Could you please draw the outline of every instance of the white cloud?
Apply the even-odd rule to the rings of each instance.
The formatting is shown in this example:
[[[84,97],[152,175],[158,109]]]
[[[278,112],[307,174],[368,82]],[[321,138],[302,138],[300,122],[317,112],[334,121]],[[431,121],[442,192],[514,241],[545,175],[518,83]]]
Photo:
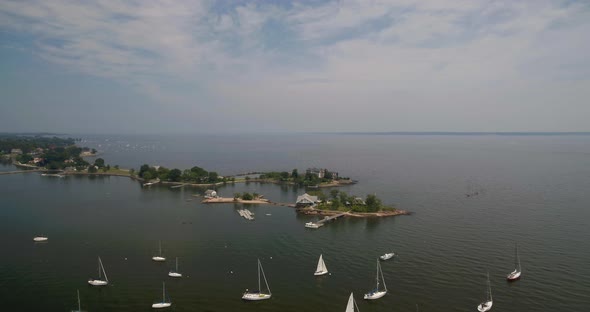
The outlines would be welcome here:
[[[559,104],[580,107],[579,100],[588,97],[590,68],[590,44],[586,37],[590,29],[590,8],[583,2],[566,4],[559,1],[449,1],[435,0],[413,1],[328,1],[322,4],[307,5],[296,2],[291,5],[256,3],[235,6],[224,11],[215,11],[207,2],[161,1],[156,0],[124,2],[103,0],[97,2],[39,1],[5,1],[0,7],[0,27],[5,31],[33,36],[34,43],[31,49],[42,58],[72,70],[108,78],[133,86],[165,105],[173,104],[186,111],[202,111],[202,102],[194,99],[208,98],[222,113],[230,109],[254,120],[262,120],[264,115],[275,116],[275,127],[298,128],[298,121],[313,110],[334,117],[307,123],[310,129],[324,130],[350,127],[360,116],[368,118],[373,114],[372,124],[361,123],[357,126],[375,130],[390,130],[389,116],[406,115],[407,119],[392,130],[447,130],[456,125],[478,127],[465,119],[476,114],[474,108],[494,118],[490,124],[503,118],[493,110],[514,111],[526,110],[534,115],[536,105],[543,105],[542,111],[555,109]],[[281,33],[268,33],[268,22],[279,24],[292,45],[284,47],[272,46],[281,39]],[[578,114],[565,115],[562,126],[582,127]],[[542,99],[556,99],[565,92],[573,92],[566,103],[548,102]],[[446,118],[440,119],[419,115],[427,110]],[[518,120],[503,125],[518,130]],[[538,124],[542,125],[548,116],[540,114]],[[500,93],[503,103],[494,103]]]

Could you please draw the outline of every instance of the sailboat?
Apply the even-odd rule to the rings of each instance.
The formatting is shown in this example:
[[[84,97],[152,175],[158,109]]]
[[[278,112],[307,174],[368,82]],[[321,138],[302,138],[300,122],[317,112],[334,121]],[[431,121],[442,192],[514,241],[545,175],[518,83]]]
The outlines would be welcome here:
[[[381,298],[382,297],[387,293],[387,290],[379,260],[377,260],[377,267],[376,284],[376,288],[368,293],[364,295],[364,299],[372,300]],[[379,290],[379,278],[381,275],[381,280],[383,284],[383,290]]]
[[[98,272],[99,276],[98,279],[90,279],[89,278],[88,283],[93,286],[103,286],[108,284],[108,279],[103,265],[100,257],[98,257]],[[104,274],[104,280],[102,279]]]
[[[77,290],[78,305],[78,309],[77,310],[73,310],[70,312],[84,312],[81,310],[81,306],[80,299],[79,290]]]
[[[359,310],[355,300],[354,299],[353,293],[351,292],[348,302],[345,312],[359,312]]]
[[[161,241],[159,241],[159,252],[157,256],[152,257],[152,260],[157,262],[161,262],[166,261],[166,258],[162,256],[161,243]]]
[[[317,266],[316,270],[314,273],[315,276],[320,276],[328,273],[328,271],[324,261],[322,255],[320,255]]]
[[[253,291],[249,291],[247,288],[242,297],[243,300],[254,301],[261,300],[270,299],[272,295],[261,264],[260,260],[258,258],[258,290]],[[265,284],[268,291],[268,293],[263,293],[261,289],[261,278],[260,280],[261,272],[264,279]]]
[[[488,271],[487,278],[487,288],[486,301],[483,302],[479,304],[477,308],[479,312],[485,312],[491,310],[493,303],[491,290],[491,286],[489,278],[489,273]]]
[[[178,257],[176,257],[176,269],[169,272],[168,275],[171,277],[179,278],[183,276],[182,275],[178,270]]]
[[[521,275],[521,266],[518,251],[518,247],[516,243],[515,246],[515,270],[509,274],[508,273],[507,280],[510,281],[514,281],[519,279]]]
[[[154,303],[152,304],[152,308],[157,309],[166,308],[171,306],[171,302],[170,301],[166,302],[165,288],[165,284],[163,281],[163,293],[162,291],[163,297],[162,302]]]

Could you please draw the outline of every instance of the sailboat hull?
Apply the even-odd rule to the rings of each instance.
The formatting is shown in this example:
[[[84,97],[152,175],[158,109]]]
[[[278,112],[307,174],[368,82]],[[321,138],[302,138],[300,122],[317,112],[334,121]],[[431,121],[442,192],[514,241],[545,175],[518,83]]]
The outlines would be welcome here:
[[[94,286],[105,286],[109,283],[107,281],[99,280],[94,280],[92,279],[88,281],[88,284]]]
[[[492,307],[493,303],[492,301],[486,301],[488,302],[481,303],[477,308],[479,312],[483,312],[490,311]]]
[[[242,297],[243,300],[252,301],[256,301],[269,299],[271,298],[271,294],[255,293],[244,293]]]
[[[364,299],[369,300],[373,300],[381,298],[388,292],[384,291],[376,291],[378,292],[369,293],[364,295]]]
[[[381,260],[385,261],[390,259],[394,257],[395,254],[393,253],[387,253],[379,257]]]
[[[520,279],[521,273],[520,271],[513,271],[507,276],[507,280],[510,281],[514,281]]]
[[[167,308],[171,306],[171,303],[154,303],[153,305],[152,303],[152,308],[156,309]]]
[[[154,256],[153,258],[152,256],[152,260],[156,262],[162,262],[166,261],[166,258],[157,256]]]
[[[325,271],[321,271],[315,272],[314,273],[315,276],[319,276],[327,274],[328,272],[326,269]]]
[[[182,274],[175,272],[169,272],[168,276],[171,277],[177,278],[181,278],[182,276]]]
[[[32,239],[36,242],[44,242],[48,240],[48,238],[46,237],[35,237]]]

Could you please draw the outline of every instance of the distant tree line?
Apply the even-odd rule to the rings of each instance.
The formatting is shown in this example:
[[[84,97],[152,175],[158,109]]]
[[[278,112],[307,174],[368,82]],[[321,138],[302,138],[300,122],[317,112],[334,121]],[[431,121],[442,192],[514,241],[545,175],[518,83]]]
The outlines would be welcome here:
[[[300,186],[311,186],[318,185],[322,183],[328,183],[333,181],[333,174],[329,171],[325,169],[324,178],[319,178],[317,174],[309,173],[299,174],[298,169],[293,169],[290,173],[286,171],[278,172],[273,171],[269,172],[265,172],[260,175],[259,179],[264,180],[272,180],[284,182],[291,182],[296,184]]]
[[[224,182],[228,180],[225,178],[221,178],[216,171],[209,171],[197,166],[182,171],[178,168],[170,169],[161,166],[157,167],[151,166],[144,164],[140,168],[137,174],[141,178],[146,180],[159,179],[162,181],[177,182],[181,182],[201,184]]]
[[[376,212],[384,210],[392,210],[395,208],[384,206],[381,200],[375,194],[368,194],[364,199],[353,195],[350,195],[343,191],[332,189],[328,196],[322,191],[315,191],[307,192],[311,195],[316,196],[322,202],[318,204],[318,208],[324,210],[337,210],[346,211],[351,210],[354,212]]]
[[[234,196],[234,200],[240,199],[245,200],[252,200],[257,199],[261,196],[259,194],[255,192],[253,193],[243,192],[245,193],[235,193]]]
[[[41,148],[45,149],[61,147],[67,147],[75,144],[75,140],[71,138],[64,139],[56,137],[28,136],[2,135],[4,136],[0,136],[0,152],[7,154],[13,149],[18,149],[22,150],[23,154],[27,154],[33,151],[37,148]]]

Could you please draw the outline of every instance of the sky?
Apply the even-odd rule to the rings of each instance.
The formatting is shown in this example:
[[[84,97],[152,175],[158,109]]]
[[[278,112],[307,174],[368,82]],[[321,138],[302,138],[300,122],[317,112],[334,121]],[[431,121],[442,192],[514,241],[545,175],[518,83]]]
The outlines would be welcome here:
[[[515,0],[497,1],[460,0],[338,1],[173,1],[139,0],[126,1],[4,0],[0,2],[0,132],[120,133],[235,133],[429,131],[590,131],[590,1]]]

